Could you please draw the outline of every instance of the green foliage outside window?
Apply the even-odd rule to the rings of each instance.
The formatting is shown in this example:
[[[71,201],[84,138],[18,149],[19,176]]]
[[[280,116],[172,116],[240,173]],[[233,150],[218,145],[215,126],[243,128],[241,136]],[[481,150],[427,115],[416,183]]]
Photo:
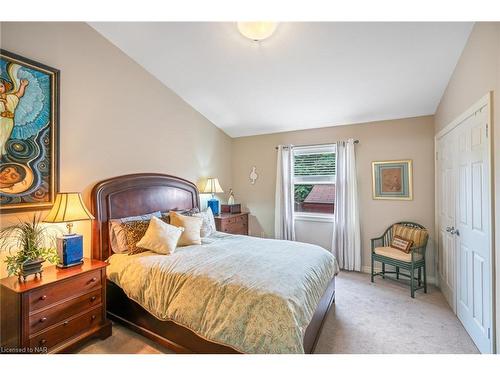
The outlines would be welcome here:
[[[295,193],[294,191],[295,198],[295,202],[298,203],[302,203],[311,191],[314,185],[295,185]]]
[[[294,156],[294,172],[295,176],[335,176],[335,153],[331,153],[311,154],[300,154]]]

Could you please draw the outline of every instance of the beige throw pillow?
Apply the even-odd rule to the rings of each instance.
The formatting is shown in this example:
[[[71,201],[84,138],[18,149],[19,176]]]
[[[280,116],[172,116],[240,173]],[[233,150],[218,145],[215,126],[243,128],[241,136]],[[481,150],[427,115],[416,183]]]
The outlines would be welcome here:
[[[174,252],[177,246],[178,241],[183,233],[184,228],[171,225],[166,223],[160,219],[152,216],[147,230],[145,234],[137,244],[137,247],[147,249],[159,254],[170,254]]]
[[[170,224],[179,227],[183,227],[184,231],[179,239],[178,246],[185,246],[190,245],[201,244],[201,228],[203,221],[203,219],[199,217],[189,216],[185,216],[171,210],[169,214],[170,220]]]
[[[141,221],[145,221],[149,222],[152,216],[160,217],[161,213],[158,211],[152,213],[138,216],[134,216],[121,218],[117,219],[111,219],[109,222],[109,228],[110,226],[109,234],[110,242],[113,253],[127,253],[129,249],[127,241],[126,233],[124,229],[121,224],[126,222]]]

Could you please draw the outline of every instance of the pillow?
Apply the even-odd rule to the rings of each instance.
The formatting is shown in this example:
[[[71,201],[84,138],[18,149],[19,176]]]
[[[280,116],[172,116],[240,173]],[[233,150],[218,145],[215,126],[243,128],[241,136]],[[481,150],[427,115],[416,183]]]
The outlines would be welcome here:
[[[407,240],[413,241],[412,246],[416,247],[420,247],[424,245],[428,238],[428,234],[427,230],[418,228],[414,228],[398,224],[394,224],[392,229],[393,237],[398,236]]]
[[[135,247],[147,249],[159,254],[170,254],[174,252],[184,229],[184,228],[171,225],[166,223],[160,219],[152,216],[145,234],[142,238],[136,245]]]
[[[184,231],[179,239],[178,246],[184,246],[197,244],[201,244],[201,228],[203,221],[203,219],[199,217],[189,216],[182,215],[174,211],[170,211],[169,215],[170,217],[170,224],[179,227],[183,227]]]
[[[394,236],[390,245],[390,247],[404,252],[409,254],[413,241],[411,240],[407,240],[397,235],[395,236]]]
[[[216,232],[216,227],[215,220],[213,214],[213,213],[210,207],[208,207],[208,208],[200,212],[193,215],[193,216],[202,218],[203,221],[202,224],[200,233],[202,238],[207,237]]]
[[[137,247],[137,244],[144,236],[149,226],[150,220],[143,220],[141,221],[135,221],[125,222],[120,224],[120,230],[123,232],[126,239],[127,252],[129,255],[138,254],[147,250],[143,248]]]
[[[134,216],[116,219],[109,220],[109,237],[111,248],[114,253],[126,253],[128,250],[127,242],[125,234],[120,225],[125,222],[137,221],[150,220],[152,216],[158,217],[162,214],[158,211],[152,213],[138,216]]]
[[[189,216],[195,216],[195,214],[200,213],[199,209],[197,208],[190,208],[192,209],[182,210],[175,210],[171,211],[174,212],[178,213],[182,215]],[[170,223],[170,212],[164,212],[162,213],[161,214],[161,220],[162,220],[167,223]]]

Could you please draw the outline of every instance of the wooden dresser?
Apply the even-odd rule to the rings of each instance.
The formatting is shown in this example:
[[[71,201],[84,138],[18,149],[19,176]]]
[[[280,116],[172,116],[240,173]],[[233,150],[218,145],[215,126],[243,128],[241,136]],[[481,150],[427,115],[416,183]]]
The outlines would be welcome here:
[[[64,269],[59,269],[54,266],[44,267],[42,278],[30,276],[26,282],[19,281],[17,277],[10,277],[2,279],[0,283],[1,311],[1,344],[3,352],[40,353],[49,353],[68,352],[90,338],[99,337],[103,339],[111,335],[111,323],[106,318],[106,263],[98,260],[84,259],[84,264]],[[8,352],[5,348],[14,349]]]
[[[215,220],[216,227],[218,231],[224,232],[232,234],[237,234],[248,235],[248,212],[244,212],[240,213],[222,213],[218,215],[214,216]]]

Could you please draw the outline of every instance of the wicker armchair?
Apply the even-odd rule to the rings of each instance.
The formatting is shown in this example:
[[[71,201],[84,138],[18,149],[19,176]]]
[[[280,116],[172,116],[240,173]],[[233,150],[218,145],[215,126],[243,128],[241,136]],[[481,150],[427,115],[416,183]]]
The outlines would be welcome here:
[[[427,283],[425,261],[425,255],[428,238],[428,234],[418,247],[413,246],[408,254],[398,250],[391,249],[390,246],[393,235],[393,226],[398,224],[405,227],[427,230],[422,225],[410,222],[400,222],[392,225],[379,237],[371,239],[371,282],[374,282],[374,276],[381,276],[385,279],[386,275],[391,274],[395,274],[397,280],[402,276],[410,279],[411,298],[415,297],[415,291],[423,288],[425,293],[427,293]],[[381,272],[374,272],[374,265],[375,261],[382,262],[382,268]],[[386,271],[386,265],[394,266],[396,271]],[[401,273],[400,269],[407,270],[409,274]],[[415,278],[415,269],[419,273]],[[423,284],[422,281],[422,272],[423,274]]]

